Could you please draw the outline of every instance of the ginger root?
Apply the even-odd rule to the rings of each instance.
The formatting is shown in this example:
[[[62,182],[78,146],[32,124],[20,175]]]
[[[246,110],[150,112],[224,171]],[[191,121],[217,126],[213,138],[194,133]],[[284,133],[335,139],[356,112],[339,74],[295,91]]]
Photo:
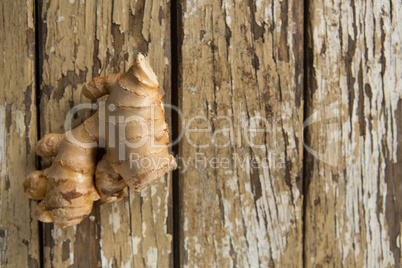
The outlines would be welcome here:
[[[77,224],[91,212],[93,202],[100,198],[103,204],[119,200],[125,196],[128,186],[139,191],[160,177],[176,168],[175,158],[169,154],[168,149],[169,140],[168,131],[168,126],[165,121],[162,103],[162,98],[158,93],[159,84],[156,76],[149,65],[147,60],[140,52],[136,58],[134,65],[125,73],[96,78],[83,86],[83,94],[90,99],[95,100],[105,95],[109,95],[105,104],[106,109],[99,111],[81,125],[71,131],[64,134],[48,134],[38,142],[36,151],[38,155],[45,157],[55,156],[53,164],[48,168],[42,171],[34,171],[27,177],[24,183],[25,194],[30,198],[42,200],[37,207],[36,216],[42,222],[52,222],[59,227],[66,227]],[[104,140],[106,152],[101,161],[96,164],[96,157],[97,147],[89,145]],[[94,174],[96,183],[96,190],[94,184]]]
[[[176,168],[175,158],[169,154],[168,149],[169,140],[168,131],[168,126],[165,121],[162,103],[162,98],[158,93],[159,84],[156,76],[149,65],[147,60],[140,52],[136,58],[134,65],[125,73],[96,78],[83,86],[83,94],[94,101],[104,95],[109,94],[105,104],[105,115],[100,117],[100,124],[104,124],[106,130],[105,135],[100,134],[100,138],[105,140],[106,148],[106,153],[103,158],[98,164],[96,170],[96,187],[103,203],[107,203],[122,199],[126,191],[127,185],[138,191],[142,189],[160,177]]]
[[[49,157],[56,156],[50,168],[40,171],[35,171],[28,175],[23,185],[26,196],[32,199],[42,200],[39,204],[35,213],[37,219],[43,222],[51,222],[60,227],[66,227],[80,223],[91,212],[94,201],[99,199],[99,195],[94,187],[93,178],[95,172],[97,148],[86,148],[82,146],[98,140],[98,114],[96,113],[81,125],[66,134],[46,134],[38,143],[36,149],[37,154],[43,157]],[[68,139],[70,133],[76,140]]]

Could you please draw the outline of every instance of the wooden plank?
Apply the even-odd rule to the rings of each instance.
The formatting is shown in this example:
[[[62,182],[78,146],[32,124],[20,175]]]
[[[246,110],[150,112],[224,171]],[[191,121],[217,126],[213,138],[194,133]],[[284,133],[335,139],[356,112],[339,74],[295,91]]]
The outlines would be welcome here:
[[[64,133],[64,122],[68,111],[75,105],[89,101],[81,95],[80,86],[87,81],[91,80],[94,75],[94,59],[93,52],[95,44],[94,40],[95,36],[94,32],[96,26],[94,17],[96,7],[94,1],[88,1],[84,4],[77,1],[71,3],[67,1],[40,1],[39,6],[40,21],[38,25],[40,37],[39,49],[40,53],[40,75],[41,79],[40,120],[41,136],[51,132],[58,133]],[[95,205],[92,215],[79,225],[71,228],[63,229],[56,227],[51,224],[44,224],[43,230],[44,262],[45,267],[65,267],[79,264],[91,267],[100,266],[100,253],[99,238],[100,220],[98,216],[94,218],[96,211],[100,209]],[[77,127],[91,112],[87,110],[74,120],[73,125]],[[42,168],[47,167],[52,162],[47,159],[42,162]]]
[[[149,53],[150,63],[159,79],[160,91],[165,97],[165,102],[170,103],[170,27],[169,2],[141,0],[135,1],[97,1],[93,0],[81,1],[45,1],[41,6],[42,62],[41,134],[52,132],[63,132],[63,124],[66,113],[74,105],[88,101],[81,95],[80,86],[94,77],[128,70],[137,52]],[[77,266],[132,266],[167,266],[171,258],[171,232],[167,227],[171,220],[171,210],[168,205],[171,198],[169,194],[170,177],[166,176],[153,186],[139,193],[130,192],[129,196],[119,203],[96,206],[91,216],[76,227],[64,230],[57,228],[52,225],[45,224],[45,265],[58,267]],[[89,112],[80,114],[74,122],[78,124],[88,116]],[[171,115],[167,112],[167,121]]]
[[[402,186],[400,161],[402,156],[401,137],[402,118],[401,114],[402,82],[401,12],[402,5],[401,1],[345,1],[335,0],[321,1],[311,0],[309,5],[308,46],[308,67],[306,103],[306,115],[313,119],[306,124],[306,143],[311,153],[306,159],[306,180],[310,181],[306,203],[306,212],[305,267],[401,267]]]
[[[179,105],[184,115],[181,125],[181,131],[184,136],[180,143],[180,222],[182,226],[180,234],[180,255],[181,265],[188,267],[198,266],[203,267],[257,267],[290,266],[297,267],[302,264],[302,174],[303,66],[303,7],[300,1],[218,1],[208,0],[200,1],[190,0],[182,2],[182,41],[179,61],[181,68]]]
[[[33,215],[37,202],[28,200],[24,195],[22,184],[27,174],[35,168],[35,157],[34,148],[37,137],[37,118],[35,97],[36,93],[35,74],[35,38],[34,15],[34,1],[11,1],[5,0],[0,5],[0,50],[2,54],[0,68],[0,181],[0,267],[39,267],[39,240],[38,223]]]

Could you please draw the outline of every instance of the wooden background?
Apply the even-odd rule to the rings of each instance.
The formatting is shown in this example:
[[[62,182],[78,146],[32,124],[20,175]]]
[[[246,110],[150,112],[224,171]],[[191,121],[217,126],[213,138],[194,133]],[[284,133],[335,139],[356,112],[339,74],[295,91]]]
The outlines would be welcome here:
[[[171,0],[68,0],[3,0],[0,6],[0,166],[0,264],[6,267],[230,267],[400,267],[402,263],[402,163],[402,117],[402,3],[398,0],[377,1],[339,0],[257,0],[253,1]],[[138,51],[148,53],[151,65],[158,76],[165,103],[179,106],[182,116],[167,109],[167,120],[171,126],[172,139],[184,136],[172,151],[180,156],[180,168],[140,193],[131,192],[122,202],[94,207],[92,214],[75,228],[63,229],[38,222],[33,215],[38,202],[29,200],[23,194],[22,183],[28,172],[48,166],[50,162],[35,156],[34,148],[37,139],[49,132],[62,133],[65,115],[73,105],[89,101],[81,95],[80,85],[96,76],[126,71]],[[224,168],[205,163],[215,157],[227,160]],[[74,119],[77,126],[89,115],[89,110]],[[202,133],[190,132],[194,128],[204,129]],[[266,132],[255,132],[256,127],[265,128]],[[206,146],[196,149],[193,143]],[[268,159],[266,165],[257,160]]]

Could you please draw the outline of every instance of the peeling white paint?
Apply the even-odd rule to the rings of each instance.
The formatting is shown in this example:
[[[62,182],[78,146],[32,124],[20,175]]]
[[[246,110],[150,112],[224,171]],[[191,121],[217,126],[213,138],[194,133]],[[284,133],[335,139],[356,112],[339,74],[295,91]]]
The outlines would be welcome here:
[[[74,249],[72,244],[70,241],[69,246],[69,255],[70,265],[73,265],[74,263]]]
[[[147,199],[147,192],[148,192],[146,189],[145,191],[141,191],[140,194],[142,198]]]
[[[233,173],[234,172],[230,169],[225,169],[224,173],[226,174],[224,175],[232,175]]]
[[[186,5],[187,9],[185,13],[184,11],[184,18],[188,19],[194,15],[198,9],[197,4],[201,4],[202,1],[200,1],[196,2],[191,0],[187,0]]]
[[[188,87],[189,92],[194,95],[196,95],[197,89],[196,87]]]
[[[142,232],[144,239],[146,236],[146,234],[147,226],[145,221],[143,221],[142,224]]]
[[[157,202],[158,212],[160,208],[162,203],[161,204],[162,201],[160,197],[159,195],[157,198]]]
[[[236,176],[232,176],[232,177],[226,180],[225,182],[225,186],[233,191],[237,191],[238,186],[237,185],[237,178]]]
[[[157,192],[157,186],[155,185],[151,185],[150,189],[151,187],[151,197],[153,197]]]
[[[134,255],[138,254],[138,248],[140,244],[141,240],[141,238],[137,237],[133,237],[131,238],[132,246],[133,253]]]
[[[132,259],[130,258],[127,262],[123,263],[121,267],[125,268],[129,268],[133,267],[132,264]]]
[[[150,247],[147,252],[147,265],[148,267],[152,267],[156,268],[157,266],[158,252],[157,248],[151,247]]]
[[[185,231],[188,231],[188,218],[186,217],[184,217],[183,230],[183,231],[187,232]]]
[[[24,137],[25,135],[25,130],[26,132],[25,124],[24,115],[21,110],[16,110],[12,112],[12,117],[16,127],[16,130],[20,138]]]
[[[100,239],[99,244],[100,242],[100,251],[102,267],[112,267],[112,257],[109,261],[106,257],[104,251],[103,243],[103,239]],[[104,228],[105,227],[101,226],[101,233],[104,233]]]
[[[112,203],[111,206],[111,212],[109,216],[109,223],[112,227],[113,229],[113,233],[116,235],[121,226],[120,219],[120,215],[119,208],[117,203]]]

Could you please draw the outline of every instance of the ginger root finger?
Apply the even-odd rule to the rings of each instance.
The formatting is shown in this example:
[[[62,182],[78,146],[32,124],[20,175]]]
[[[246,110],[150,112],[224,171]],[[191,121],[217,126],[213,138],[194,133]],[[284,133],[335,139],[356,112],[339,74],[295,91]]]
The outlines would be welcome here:
[[[51,134],[47,134],[39,141],[38,142],[36,146],[36,152],[39,156],[46,157],[50,157],[54,156],[58,153],[59,149],[59,146],[62,140],[64,135],[60,134],[50,133]]]
[[[49,223],[50,223],[53,221],[52,217],[50,213],[47,209],[46,207],[46,203],[43,201],[39,203],[35,212],[35,215],[38,220],[42,222]]]
[[[24,190],[25,195],[29,198],[32,199],[41,200],[45,197],[47,186],[47,180],[45,176],[43,175],[44,171],[34,171],[28,175],[23,184]]]
[[[92,100],[95,100],[109,93],[111,85],[114,84],[118,76],[118,74],[111,74],[111,75],[104,77],[98,77],[89,82],[84,84],[82,88],[82,91],[83,95]]]
[[[117,201],[123,199],[126,194],[127,190],[127,186],[124,180],[108,162],[104,157],[98,164],[96,170],[96,187],[100,196],[101,203],[109,203]]]
[[[38,144],[38,154],[45,156],[50,156],[55,154],[55,158],[51,166],[45,170],[32,172],[27,178],[24,183],[25,194],[30,198],[39,199],[43,199],[39,204],[35,213],[37,219],[43,222],[51,222],[60,227],[67,227],[77,224],[90,214],[94,202],[100,198],[94,185],[94,177],[96,165],[96,157],[97,147],[93,147],[98,138],[98,112],[82,124],[76,128],[64,134],[47,134]]]

